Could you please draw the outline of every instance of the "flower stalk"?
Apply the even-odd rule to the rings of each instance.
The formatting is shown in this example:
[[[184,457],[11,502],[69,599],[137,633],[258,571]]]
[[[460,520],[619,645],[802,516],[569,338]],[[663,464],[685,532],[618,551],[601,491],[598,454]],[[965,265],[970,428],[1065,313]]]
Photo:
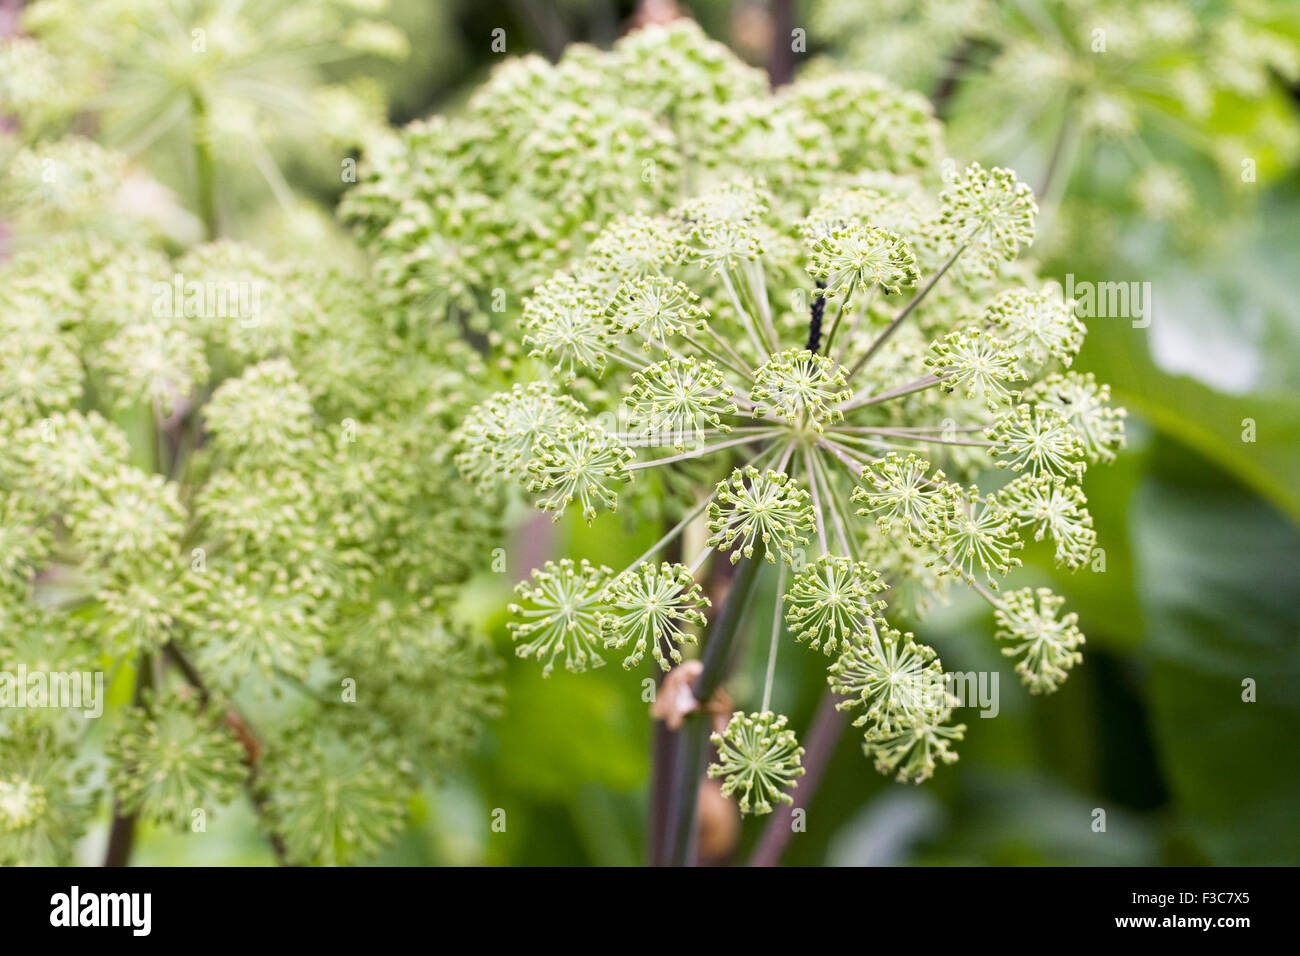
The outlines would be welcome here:
[[[709,704],[725,678],[736,650],[762,562],[761,550],[754,557],[739,564],[730,582],[729,592],[720,612],[711,624],[703,647],[701,672],[692,685],[692,693],[699,707],[685,717],[679,730],[668,805],[668,818],[664,839],[669,848],[668,859],[671,866],[693,865],[695,855],[698,794],[704,775],[706,749],[715,716]]]

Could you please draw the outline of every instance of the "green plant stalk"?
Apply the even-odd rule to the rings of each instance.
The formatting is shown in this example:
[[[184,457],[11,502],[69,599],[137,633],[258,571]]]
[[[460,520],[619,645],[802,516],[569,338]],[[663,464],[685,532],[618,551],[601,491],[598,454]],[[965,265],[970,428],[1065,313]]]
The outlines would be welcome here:
[[[171,462],[165,462],[167,444],[154,410],[140,406],[121,423],[131,437],[130,452],[132,462],[142,469],[166,474]],[[108,867],[124,867],[128,864],[134,847],[137,819],[136,814],[126,812],[121,803],[115,798],[103,866]],[[143,651],[136,657],[132,705],[138,708],[142,704],[144,692],[153,686],[153,656]]]
[[[711,713],[701,709],[687,716],[678,732],[677,750],[674,757],[672,785],[669,797],[667,822],[665,839],[668,844],[668,866],[694,866],[696,852],[698,791],[705,767],[706,748],[711,726]]]
[[[244,733],[238,735],[245,748],[249,773],[245,780],[245,788],[258,818],[265,817],[267,798],[257,787],[258,763],[256,750],[261,746],[255,742],[251,747],[245,738],[255,736],[244,715],[232,706],[227,714],[227,723],[234,719],[243,725]],[[196,668],[172,640],[162,648],[167,657],[177,668],[188,684],[198,693],[202,706],[206,708],[210,699],[209,689]],[[290,866],[286,844],[280,835],[267,828],[266,836],[279,865]]]
[[[679,740],[679,735],[669,730],[663,721],[655,721],[653,725],[653,739],[649,818],[646,830],[646,846],[647,860],[650,866],[659,867],[667,864],[667,847],[664,835],[669,809],[670,790],[672,783]]]
[[[829,329],[822,352],[826,355],[833,355],[832,346],[841,326],[846,319],[853,293],[851,288],[841,300],[834,319]]]
[[[104,867],[125,867],[128,863],[134,846],[136,831],[137,817],[136,813],[127,813],[121,802],[115,799],[104,863]],[[147,653],[140,653],[136,659],[136,670],[133,697],[133,705],[138,707],[142,703],[144,692],[152,686],[153,670],[152,656]]]
[[[1067,94],[1066,101],[1061,113],[1061,122],[1049,156],[1042,183],[1037,191],[1040,199],[1039,229],[1044,236],[1050,234],[1051,225],[1072,175],[1078,149],[1076,91],[1072,89]]]
[[[191,94],[192,114],[192,143],[195,161],[197,204],[200,218],[203,224],[205,240],[211,241],[217,238],[219,232],[217,223],[214,164],[210,131],[208,120],[208,104],[200,93],[196,91]]]
[[[671,786],[668,799],[668,817],[664,833],[670,866],[693,866],[696,846],[696,810],[713,716],[707,705],[725,677],[749,606],[765,550],[760,543],[751,558],[744,559],[738,566],[727,598],[720,613],[711,625],[701,660],[703,668],[691,689],[701,708],[687,715],[679,731]]]

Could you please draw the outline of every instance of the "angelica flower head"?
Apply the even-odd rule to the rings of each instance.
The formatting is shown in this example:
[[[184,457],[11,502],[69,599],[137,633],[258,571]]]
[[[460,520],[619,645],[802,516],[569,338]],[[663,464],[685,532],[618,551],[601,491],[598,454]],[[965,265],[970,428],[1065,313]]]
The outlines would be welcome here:
[[[826,422],[843,420],[843,413],[837,406],[853,397],[848,389],[845,370],[836,366],[831,360],[804,349],[792,349],[771,358],[755,372],[750,398],[754,406],[753,417],[757,419],[767,415],[781,418],[792,424],[805,420],[819,430]]]
[[[223,722],[224,710],[218,706],[202,708],[196,695],[190,694],[163,701],[152,693],[145,696],[141,706],[127,717],[128,726],[111,740],[108,749],[116,792],[127,810],[157,822],[179,828],[189,828],[193,810],[206,804],[217,806],[234,800],[247,773],[243,748]]]
[[[1276,75],[1294,79],[1300,71],[1293,24],[1250,2],[1192,6],[1178,2],[1126,3],[1115,0],[1033,0],[1032,4],[961,0],[919,4],[849,0],[819,0],[811,5],[809,32],[826,44],[839,62],[880,72],[915,90],[945,90],[954,141],[982,143],[996,157],[1018,157],[1036,130],[1060,130],[1058,142],[1069,146],[1053,155],[1051,185],[1064,193],[1064,209],[1087,213],[1089,227],[1052,230],[1049,258],[1091,261],[1112,254],[1117,226],[1164,230],[1173,241],[1201,242],[1220,228],[1226,208],[1253,200],[1239,188],[1243,156],[1295,149],[1300,132],[1293,116],[1278,122],[1265,92]],[[1078,173],[1102,168],[1111,152],[1143,157],[1130,175],[1108,180]],[[1238,102],[1234,116],[1242,129],[1251,129],[1251,153],[1237,137],[1226,135],[1216,103]],[[1196,203],[1184,170],[1191,164],[1207,173],[1196,183]],[[954,63],[961,63],[960,83],[948,83]],[[969,59],[970,43],[977,42],[981,55]],[[1134,76],[1147,77],[1139,93]],[[1047,139],[1039,155],[1047,162]]]
[[[547,562],[543,569],[533,571],[531,581],[520,582],[515,589],[520,602],[510,605],[510,611],[523,620],[511,622],[512,637],[518,644],[515,652],[521,657],[532,656],[545,661],[544,676],[552,672],[557,656],[564,654],[566,669],[579,674],[590,667],[602,667],[605,662],[598,652],[597,639],[601,630],[602,595],[611,573],[606,567],[594,567],[584,560],[578,565],[568,558],[557,563]]]
[[[1032,240],[1035,200],[1011,172],[974,165],[940,191],[918,181],[889,190],[841,185],[792,215],[800,200],[750,178],[737,178],[684,202],[666,215],[614,222],[593,241],[590,255],[544,282],[523,309],[526,340],[537,346],[536,380],[481,403],[460,431],[457,462],[465,473],[486,481],[513,476],[548,511],[578,502],[589,524],[619,505],[646,470],[665,470],[678,524],[623,572],[596,566],[578,556],[549,563],[521,585],[510,626],[518,654],[579,671],[602,665],[604,649],[628,650],[623,666],[633,668],[650,652],[661,669],[679,661],[707,623],[697,575],[711,557],[772,567],[775,583],[770,662],[761,709],[737,715],[715,739],[721,758],[710,770],[746,811],[767,812],[796,783],[798,743],[769,705],[783,630],[829,658],[828,682],[844,708],[857,710],[867,754],[880,771],[916,783],[954,759],[965,728],[951,719],[956,705],[935,651],[887,623],[891,597],[963,583],[991,605],[1018,671],[1033,690],[1053,690],[1077,659],[1074,618],[1058,616],[1059,598],[1044,595],[1030,609],[1020,591],[1001,597],[1001,582],[1019,565],[1025,535],[1052,541],[1062,566],[1080,568],[1095,540],[1079,480],[1085,467],[1120,445],[1123,413],[1109,408],[1103,387],[1065,370],[1082,340],[1071,303],[1054,301],[1014,258]],[[702,546],[671,563],[658,553],[700,523],[708,530]],[[660,237],[624,259],[612,253],[628,232]],[[558,289],[573,309],[554,306]]]
[[[288,186],[278,164],[289,157],[310,164],[322,140],[344,150],[386,137],[382,102],[353,83],[326,84],[320,64],[367,58],[403,60],[410,51],[406,37],[392,24],[364,14],[362,5],[342,0],[315,0],[307,12],[293,0],[267,0],[254,4],[229,4],[216,0],[193,0],[179,5],[166,0],[104,0],[90,7],[67,0],[47,0],[26,6],[21,23],[40,53],[27,55],[24,62],[53,73],[62,88],[47,104],[31,103],[32,91],[22,91],[18,107],[37,121],[74,114],[76,105],[94,104],[94,122],[114,141],[188,146],[192,129],[211,141],[237,144],[237,148],[207,151],[207,160],[223,169],[232,162],[282,195]],[[0,67],[9,53],[0,49]],[[112,176],[111,167],[97,175]]]
[[[761,474],[750,465],[744,471],[736,470],[729,479],[720,483],[711,502],[709,528],[713,533],[708,545],[731,552],[732,564],[744,557],[753,558],[757,546],[760,556],[771,562],[775,562],[774,551],[788,562],[792,561],[795,549],[809,541],[802,533],[812,528],[813,518],[808,492],[800,487],[786,474],[770,470]]]
[[[807,641],[811,649],[822,647],[826,655],[832,655],[841,644],[845,646],[860,640],[854,632],[863,620],[868,620],[887,606],[883,600],[873,600],[872,596],[887,589],[878,573],[863,562],[825,553],[797,574],[784,598],[787,604],[785,620],[797,641]]]
[[[5,708],[0,715],[0,760],[4,769],[0,771],[0,866],[22,866],[48,860],[68,859],[98,806],[99,788],[89,779],[88,766],[61,759],[75,740],[76,728],[37,715],[36,711]]]
[[[405,816],[404,795],[409,792],[413,768],[393,741],[364,726],[343,729],[325,725],[313,727],[297,726],[287,733],[290,745],[275,751],[264,764],[256,784],[265,806],[264,825],[285,839],[287,861],[296,864],[344,865],[374,855],[399,833]]]
[[[683,659],[677,645],[695,642],[695,635],[688,628],[706,623],[701,610],[710,605],[688,567],[664,563],[660,565],[644,564],[625,572],[609,584],[602,598],[609,609],[601,618],[601,625],[606,634],[605,647],[621,648],[631,643],[631,652],[622,664],[628,669],[640,662],[648,646],[655,660],[663,671],[671,669],[662,649],[667,648],[668,656],[677,664]]]
[[[818,237],[812,245],[808,270],[812,277],[824,283],[826,296],[844,295],[878,286],[885,292],[896,294],[903,288],[915,286],[918,276],[913,253],[905,239],[884,229],[864,226],[858,221]]]
[[[1085,640],[1077,625],[1077,614],[1071,613],[1059,616],[1065,599],[1045,588],[1026,588],[1007,595],[995,612],[998,625],[997,639],[1012,642],[1001,650],[1005,656],[1018,657],[1016,669],[1032,693],[1053,692],[1065,680],[1070,670],[1084,658],[1078,649]]]
[[[43,788],[24,778],[16,777],[12,780],[0,781],[0,827],[7,831],[15,830],[29,825],[43,815],[46,809],[46,801]]]

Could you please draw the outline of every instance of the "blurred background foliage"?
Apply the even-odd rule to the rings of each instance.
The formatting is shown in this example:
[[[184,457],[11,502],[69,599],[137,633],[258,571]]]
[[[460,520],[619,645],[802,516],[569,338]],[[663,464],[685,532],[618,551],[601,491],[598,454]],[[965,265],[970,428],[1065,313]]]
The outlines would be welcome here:
[[[1287,0],[1124,4],[1027,0],[820,0],[798,3],[698,0],[679,7],[757,66],[784,45],[782,22],[809,33],[798,66],[821,57],[883,74],[937,98],[957,161],[1008,162],[1039,186],[1049,177],[1064,115],[1091,115],[1064,133],[1073,160],[1051,174],[1038,246],[1047,271],[1063,280],[1151,282],[1155,315],[1146,329],[1122,319],[1093,319],[1079,369],[1095,372],[1130,413],[1130,446],[1113,467],[1091,472],[1087,488],[1105,563],[1059,582],[1049,554],[1031,551],[1011,587],[1041,582],[1063,586],[1088,638],[1086,662],[1061,693],[1032,702],[996,651],[986,618],[960,599],[913,629],[939,649],[947,670],[997,670],[1002,694],[997,718],[959,715],[973,726],[957,763],[920,789],[888,782],[860,757],[856,733],[845,734],[786,861],[801,864],[1270,864],[1300,862],[1300,355],[1300,316],[1295,281],[1300,244],[1300,6]],[[466,770],[420,797],[410,832],[380,863],[633,864],[643,860],[652,726],[639,687],[617,668],[542,680],[538,667],[510,655],[503,596],[549,531],[523,511],[505,574],[483,573],[465,590],[457,613],[490,628],[505,659],[506,708]],[[458,107],[498,60],[490,32],[504,28],[510,56],[535,50],[553,58],[572,41],[607,46],[635,21],[679,13],[676,3],[603,0],[394,0],[383,13],[409,40],[404,58],[360,56],[323,64],[323,80],[385,107],[390,125]],[[287,138],[273,158],[293,198],[239,174],[226,200],[238,234],[260,244],[341,242],[341,227],[297,202],[328,211],[341,195],[335,150],[315,150]],[[145,834],[138,863],[272,863],[250,812],[225,814],[203,837]],[[566,519],[552,544],[619,568],[658,535],[605,518],[592,529]],[[825,685],[822,662],[790,654],[773,703],[806,728]],[[185,196],[189,169],[160,143],[136,156],[155,177]],[[389,133],[382,122],[358,121],[334,145],[358,150]],[[1115,59],[1092,71],[1088,39],[1092,23],[1105,24]],[[761,672],[761,641],[752,641],[732,680],[739,686]],[[751,824],[727,856],[742,862],[760,829]],[[1142,21],[1138,13],[1159,7],[1173,25]],[[1107,811],[1106,833],[1091,832],[1094,808]],[[1256,159],[1254,180],[1241,181],[1241,158]],[[1241,700],[1246,679],[1258,686],[1255,703]],[[493,810],[505,811],[505,832],[492,830]],[[1210,99],[1189,113],[1196,91]],[[103,69],[87,61],[88,82]],[[1176,80],[1186,98],[1166,94]]]

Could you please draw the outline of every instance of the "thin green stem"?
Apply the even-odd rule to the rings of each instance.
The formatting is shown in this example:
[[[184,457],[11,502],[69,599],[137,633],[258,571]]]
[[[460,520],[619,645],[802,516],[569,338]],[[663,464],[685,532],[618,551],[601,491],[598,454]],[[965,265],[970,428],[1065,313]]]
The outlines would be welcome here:
[[[786,566],[783,561],[779,567],[773,618],[761,711],[769,712],[774,683],[775,669],[782,630],[782,596],[785,590]]]
[[[844,320],[844,315],[850,304],[853,294],[853,289],[851,288],[841,301],[833,319],[822,350],[823,355],[831,355],[831,349],[837,334]]]
[[[696,574],[710,555],[714,553],[714,548],[707,545],[691,564],[689,570],[692,577]]]
[[[958,564],[950,553],[942,552],[943,557],[953,571],[995,609],[1002,607],[1002,603],[992,591],[976,579],[973,575],[968,573]]]
[[[861,399],[854,399],[837,407],[842,411],[848,411],[884,402],[899,397],[928,389],[938,384],[943,380],[941,376],[930,375],[896,388]]]
[[[704,510],[712,499],[712,494],[706,496],[671,529],[660,539],[629,565],[629,569],[636,567],[670,543]]]
[[[1053,188],[1057,181],[1068,184],[1069,174],[1069,164],[1064,162],[1074,123],[1074,107],[1076,96],[1073,87],[1066,95],[1066,102],[1061,111],[1061,120],[1044,173],[1043,180],[1037,192],[1045,204],[1053,202]]]
[[[845,352],[849,349],[861,323],[868,313],[872,305],[879,286],[873,284],[868,291],[867,296],[861,308],[857,312],[847,335],[841,344],[839,352],[835,355],[834,360],[839,366],[843,364]]]
[[[820,547],[823,554],[829,553],[823,515],[822,505],[814,468],[812,449],[804,448],[806,468],[808,475],[813,507]]]
[[[869,452],[874,454],[882,449],[909,450],[915,450],[913,446],[909,446],[880,437],[854,436],[841,434],[836,436],[836,442],[847,451],[864,454]]]
[[[856,480],[862,468],[881,459],[877,458],[861,459],[857,458],[852,449],[846,448],[838,443],[823,437],[819,442],[820,446],[832,453]]]
[[[876,434],[905,439],[911,441],[936,444],[977,447],[991,447],[996,443],[989,441],[978,441],[974,440],[966,441],[955,439],[950,439],[894,429],[866,427],[854,430],[867,434]],[[848,436],[840,436],[847,439]]]
[[[632,463],[627,466],[629,471],[644,469],[700,457],[721,450],[773,436],[779,433],[779,429],[768,429],[756,434],[747,434],[731,440],[704,447],[665,458]]]
[[[865,353],[853,366],[849,374],[850,381],[861,370],[924,299],[970,243],[970,236],[958,245],[939,269],[901,310],[886,328],[875,340]]]
[[[765,273],[761,259],[751,260],[747,269],[751,283],[752,294],[758,307],[760,316],[774,352],[779,350],[779,336],[773,322],[771,306],[767,292]]]
[[[720,347],[732,358],[735,365],[732,369],[738,371],[742,376],[750,379],[754,378],[752,363],[743,357],[713,326],[709,325],[707,330]],[[695,342],[694,337],[689,340]]]
[[[746,365],[738,354],[731,350],[732,359],[725,358],[712,350],[687,332],[683,330],[680,334],[688,341],[715,360],[721,365],[741,376],[752,378],[752,370]],[[719,341],[729,349],[725,342]]]
[[[622,345],[615,344],[610,350],[609,354],[631,370],[640,371],[650,364],[647,356],[639,355]]]
[[[748,310],[741,301],[729,267],[723,267],[718,273],[722,280],[733,306],[753,345],[760,360],[772,351],[763,341]]]
[[[795,450],[795,441],[790,441],[787,445],[783,454],[775,470],[779,472],[784,472]]]
[[[935,426],[893,426],[891,430],[902,433],[917,434],[943,433],[962,434],[986,431],[987,426],[979,425],[952,427],[943,425]],[[842,426],[836,425],[827,430],[833,434],[864,432],[877,430],[870,426]]]
[[[120,800],[115,800],[104,862],[104,867],[125,867],[128,863],[134,846],[137,824],[137,814],[126,810]],[[138,707],[142,705],[145,693],[153,686],[153,663],[151,655],[143,651],[136,657],[136,669],[133,696],[133,706]]]
[[[216,206],[215,179],[215,165],[212,151],[211,132],[208,120],[208,104],[200,92],[194,91],[191,96],[192,134],[192,145],[195,163],[197,201],[199,217],[203,224],[205,240],[214,240],[219,234]]]
[[[630,432],[624,431],[613,433],[615,438],[632,447],[662,447],[662,439],[651,444],[650,440],[662,435],[662,432],[646,431]],[[700,429],[696,434],[701,436],[710,437],[725,435],[741,435],[772,431],[772,425],[754,425],[729,428],[714,428]]]
[[[847,516],[843,515],[841,502],[832,494],[831,479],[825,464],[821,459],[821,455],[813,456],[814,472],[814,477],[819,480],[831,505],[830,512],[840,544],[845,552],[845,556],[856,559],[856,552],[851,543],[846,530],[847,524]]]

